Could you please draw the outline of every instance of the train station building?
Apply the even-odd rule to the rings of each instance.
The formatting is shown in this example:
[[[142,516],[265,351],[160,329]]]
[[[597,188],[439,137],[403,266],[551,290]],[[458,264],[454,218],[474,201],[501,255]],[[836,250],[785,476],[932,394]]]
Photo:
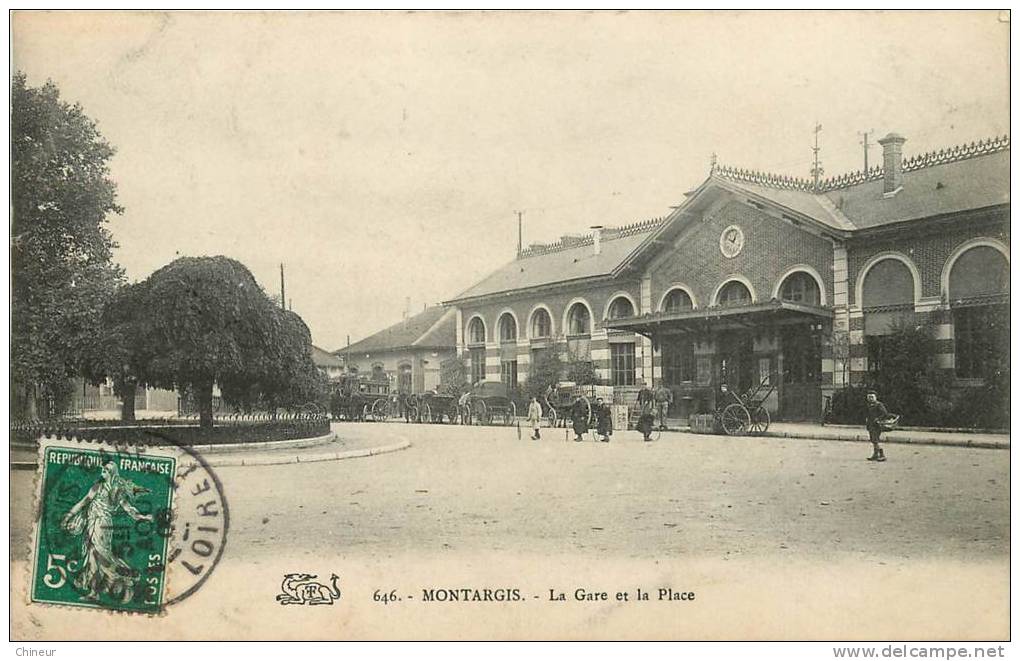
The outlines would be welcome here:
[[[869,170],[817,181],[714,165],[707,178],[665,217],[618,228],[594,228],[590,234],[569,236],[552,245],[533,245],[507,264],[445,304],[456,309],[456,345],[474,380],[524,381],[530,364],[544,351],[558,351],[565,359],[591,361],[600,380],[628,399],[642,383],[668,385],[674,392],[675,417],[712,410],[722,382],[743,392],[765,380],[775,387],[766,404],[775,420],[819,420],[826,397],[846,383],[866,383],[870,371],[881,369],[884,339],[897,323],[931,324],[937,343],[936,365],[952,374],[956,389],[978,386],[1001,361],[1002,346],[1008,351],[1009,273],[1009,137],[1003,137],[903,158],[904,137],[891,133],[882,139],[883,163]]]

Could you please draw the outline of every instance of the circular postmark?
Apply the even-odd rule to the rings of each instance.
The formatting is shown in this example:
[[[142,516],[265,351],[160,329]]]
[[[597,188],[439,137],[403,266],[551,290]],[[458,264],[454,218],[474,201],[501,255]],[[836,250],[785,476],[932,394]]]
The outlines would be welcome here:
[[[229,510],[220,479],[199,453],[161,433],[150,445],[129,447],[69,439],[44,439],[40,456],[41,488],[33,553],[31,601],[126,611],[155,613],[194,594],[207,580],[223,555],[229,528]]]
[[[197,451],[182,445],[177,447],[189,459],[179,464],[175,482],[177,497],[173,527],[167,559],[169,595],[166,604],[170,605],[181,601],[191,595],[203,585],[218,564],[225,550],[229,528],[229,509],[222,485],[216,473]]]
[[[729,225],[722,231],[719,241],[720,250],[726,258],[732,258],[737,256],[743,250],[745,239],[744,234],[741,228],[737,225]]]

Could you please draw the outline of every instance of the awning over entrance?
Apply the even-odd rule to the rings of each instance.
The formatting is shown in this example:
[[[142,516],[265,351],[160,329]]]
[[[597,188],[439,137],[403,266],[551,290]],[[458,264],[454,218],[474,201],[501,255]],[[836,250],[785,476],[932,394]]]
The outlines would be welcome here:
[[[707,331],[727,329],[754,328],[766,324],[775,324],[813,320],[831,320],[834,314],[831,308],[777,300],[773,299],[768,302],[736,307],[718,307],[671,312],[648,313],[640,316],[607,320],[603,324],[607,329],[630,331],[649,337],[660,334],[679,333],[703,333]]]

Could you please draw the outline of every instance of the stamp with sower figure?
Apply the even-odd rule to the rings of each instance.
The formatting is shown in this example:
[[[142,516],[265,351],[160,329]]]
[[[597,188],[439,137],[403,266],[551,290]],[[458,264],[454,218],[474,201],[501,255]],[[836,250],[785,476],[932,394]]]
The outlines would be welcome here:
[[[45,439],[40,450],[38,514],[34,534],[30,599],[36,602],[148,613],[158,613],[164,605],[168,548],[172,529],[177,453],[171,448],[124,449],[72,440]]]
[[[227,506],[218,477],[194,450],[178,446],[120,447],[68,438],[45,438],[40,442],[37,511],[33,535],[29,600],[38,603],[153,614],[193,594],[209,577],[223,553],[229,521]]]

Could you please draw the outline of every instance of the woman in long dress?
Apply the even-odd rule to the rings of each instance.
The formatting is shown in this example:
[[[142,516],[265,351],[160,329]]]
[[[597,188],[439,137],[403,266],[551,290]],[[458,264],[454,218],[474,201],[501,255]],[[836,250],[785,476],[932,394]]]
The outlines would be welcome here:
[[[82,600],[99,600],[99,591],[103,591],[126,603],[132,598],[139,573],[113,552],[113,525],[115,516],[121,508],[135,521],[153,521],[153,515],[139,513],[132,501],[136,496],[150,491],[120,476],[116,464],[110,461],[103,467],[100,478],[82,499],[71,508],[61,521],[62,528],[73,535],[83,535],[80,568],[73,583],[83,594]]]

